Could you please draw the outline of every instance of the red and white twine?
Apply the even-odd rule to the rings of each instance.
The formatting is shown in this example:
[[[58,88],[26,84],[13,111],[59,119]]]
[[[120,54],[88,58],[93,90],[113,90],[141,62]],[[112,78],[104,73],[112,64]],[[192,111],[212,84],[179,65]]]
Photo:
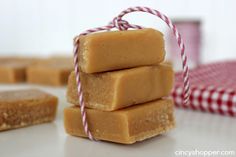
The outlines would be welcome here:
[[[108,25],[87,30],[82,33],[74,39],[74,68],[76,76],[77,87],[80,106],[81,111],[82,121],[84,127],[84,131],[89,138],[89,139],[94,140],[95,140],[90,131],[88,127],[88,124],[86,115],[85,106],[83,98],[83,94],[80,79],[78,64],[78,59],[79,41],[79,37],[82,35],[87,35],[95,32],[104,31],[108,31],[114,28],[116,28],[119,30],[128,30],[129,28],[134,29],[140,29],[145,28],[141,26],[128,23],[128,21],[122,19],[123,16],[129,13],[134,12],[144,12],[152,14],[158,17],[164,21],[173,32],[175,36],[181,51],[181,55],[183,72],[183,80],[184,88],[183,92],[184,98],[184,104],[185,106],[188,102],[190,93],[189,84],[188,67],[187,62],[187,58],[185,52],[185,48],[184,43],[179,32],[178,31],[176,27],[167,16],[158,11],[157,10],[146,7],[141,7],[137,6],[139,7],[132,7],[127,9],[123,11],[108,24]]]

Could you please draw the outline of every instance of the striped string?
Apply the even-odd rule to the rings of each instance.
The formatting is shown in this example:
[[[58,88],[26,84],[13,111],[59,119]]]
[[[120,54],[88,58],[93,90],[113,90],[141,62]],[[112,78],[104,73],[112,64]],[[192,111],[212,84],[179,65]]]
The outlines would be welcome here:
[[[189,69],[187,63],[187,57],[185,53],[185,46],[180,34],[177,29],[176,27],[167,16],[158,11],[157,10],[146,7],[142,7],[138,6],[139,7],[131,7],[125,10],[124,10],[107,25],[100,27],[92,28],[94,29],[89,29],[83,32],[78,36],[77,35],[74,39],[74,68],[76,76],[77,88],[78,95],[81,113],[82,118],[82,122],[84,129],[85,134],[89,137],[90,140],[95,140],[90,131],[88,125],[83,96],[82,88],[80,78],[78,64],[79,37],[81,36],[90,34],[95,32],[104,31],[108,31],[114,28],[116,28],[119,30],[128,30],[129,28],[134,29],[140,29],[144,28],[144,27],[137,25],[128,23],[128,21],[122,19],[123,16],[129,13],[136,12],[144,12],[149,13],[158,17],[165,22],[172,31],[176,39],[181,51],[180,51],[182,61],[183,75],[183,82],[184,87],[183,94],[184,98],[183,105],[187,105],[188,103],[190,92],[189,75],[188,73]]]

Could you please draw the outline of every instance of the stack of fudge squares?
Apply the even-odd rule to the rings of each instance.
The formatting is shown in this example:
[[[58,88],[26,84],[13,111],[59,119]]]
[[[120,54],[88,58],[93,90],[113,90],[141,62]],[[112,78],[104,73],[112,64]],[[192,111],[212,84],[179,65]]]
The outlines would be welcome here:
[[[149,28],[138,30],[116,31],[105,32],[92,34],[80,37],[79,49],[78,54],[81,83],[82,87],[88,122],[88,126],[92,134],[96,139],[126,144],[130,144],[150,138],[168,131],[176,126],[173,111],[173,102],[169,95],[173,86],[174,78],[174,73],[172,67],[168,64],[164,63],[165,53],[163,34],[156,30]],[[87,137],[84,131],[82,121],[79,103],[75,73],[73,72],[69,75],[67,91],[67,100],[73,106],[65,108],[64,113],[64,123],[66,132],[72,136]]]

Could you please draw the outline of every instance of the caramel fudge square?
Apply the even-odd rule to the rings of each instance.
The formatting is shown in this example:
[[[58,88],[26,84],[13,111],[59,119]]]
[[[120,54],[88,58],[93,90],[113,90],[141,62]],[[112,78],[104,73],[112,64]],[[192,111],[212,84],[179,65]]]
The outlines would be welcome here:
[[[79,67],[83,72],[88,73],[92,73],[108,71],[129,68],[148,65],[156,65],[164,61],[165,56],[164,41],[163,34],[156,30],[149,28],[137,30],[117,31],[112,31],[97,33],[90,34],[85,36],[81,36],[80,38],[78,54],[79,63]]]
[[[92,74],[88,74],[81,72],[80,75],[83,91],[84,102],[86,107],[106,111],[112,111],[126,107],[150,101],[164,97],[169,95],[173,86],[174,80],[174,73],[172,67],[168,65],[164,64],[149,66],[145,66],[127,69],[115,71],[100,73]],[[75,105],[79,105],[76,80],[75,79],[75,74],[76,73],[72,72],[69,78],[67,89],[67,98],[68,102]]]
[[[36,89],[26,89],[22,90],[6,91],[1,91],[0,94],[0,131],[18,128],[32,125],[46,122],[50,122],[54,120],[55,119],[58,101],[57,97],[56,97],[52,95]]]
[[[27,68],[27,82],[29,83],[45,85],[58,86],[66,85],[67,83],[68,77],[70,73],[73,69],[73,62],[72,58],[51,58],[34,65]]]
[[[88,121],[88,125],[90,130],[92,134],[96,139],[108,141],[125,144],[131,144],[137,141],[141,141],[164,133],[175,127],[175,123],[173,111],[173,101],[167,98],[145,103],[110,112],[106,111],[102,111],[94,109],[86,109]],[[81,113],[79,107],[74,106],[65,108],[64,113],[64,121],[65,129],[67,133],[74,136],[87,137],[84,131],[82,123]]]
[[[36,63],[38,60],[34,58],[19,58],[13,57],[15,58],[8,57],[6,58],[0,58],[0,83],[14,83],[25,82],[26,80],[26,68],[31,65]]]

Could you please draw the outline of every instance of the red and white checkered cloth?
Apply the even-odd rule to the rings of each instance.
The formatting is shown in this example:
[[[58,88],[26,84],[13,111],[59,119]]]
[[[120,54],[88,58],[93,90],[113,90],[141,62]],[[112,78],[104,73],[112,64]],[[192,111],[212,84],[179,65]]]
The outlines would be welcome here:
[[[223,115],[236,116],[236,61],[229,61],[225,62],[221,62],[202,65],[194,69],[190,70],[189,74],[191,87],[190,91],[191,91],[189,104],[183,105],[183,92],[182,77],[182,73],[176,73],[175,77],[175,86],[172,92],[172,95],[176,106],[182,108],[204,111],[204,112],[217,113]]]

